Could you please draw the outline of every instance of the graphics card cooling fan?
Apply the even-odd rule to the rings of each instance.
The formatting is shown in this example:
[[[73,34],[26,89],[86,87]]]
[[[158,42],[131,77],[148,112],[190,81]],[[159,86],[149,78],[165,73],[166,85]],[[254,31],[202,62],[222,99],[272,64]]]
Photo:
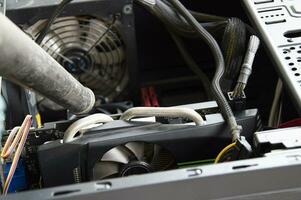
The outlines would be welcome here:
[[[162,171],[174,168],[175,166],[175,160],[171,153],[166,150],[158,145],[142,142],[129,142],[129,143],[115,147],[110,150],[104,154],[100,160],[94,165],[93,172],[93,178],[96,180],[107,178],[120,177],[148,173],[158,171]]]
[[[110,25],[110,22],[106,22],[91,16],[71,16],[67,17],[60,17],[53,23],[49,31],[41,43],[41,47],[55,59],[68,71],[85,86],[91,88],[96,95],[100,95],[106,98],[110,101],[120,94],[126,86],[128,81],[128,70],[125,61],[125,51],[124,44],[115,25],[116,24]],[[29,28],[27,32],[35,39],[46,24],[44,20],[40,20]]]

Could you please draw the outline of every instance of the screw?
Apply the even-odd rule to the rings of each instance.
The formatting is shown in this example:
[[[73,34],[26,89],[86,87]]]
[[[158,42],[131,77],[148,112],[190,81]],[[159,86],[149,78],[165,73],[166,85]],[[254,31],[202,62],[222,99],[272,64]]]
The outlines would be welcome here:
[[[109,182],[104,182],[102,183],[96,183],[97,189],[98,190],[107,190],[111,188],[112,186],[113,185]]]
[[[200,176],[202,173],[202,169],[197,168],[195,169],[190,169],[186,171],[190,174],[187,175],[190,177]]]
[[[128,15],[132,14],[133,9],[131,4],[127,4],[129,5],[125,5],[123,8],[123,13],[127,15]]]

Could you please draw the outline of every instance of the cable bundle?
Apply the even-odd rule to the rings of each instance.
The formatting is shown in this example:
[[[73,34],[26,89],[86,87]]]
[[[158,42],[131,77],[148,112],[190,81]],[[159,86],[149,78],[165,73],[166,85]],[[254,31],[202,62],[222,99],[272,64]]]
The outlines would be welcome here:
[[[225,62],[225,71],[224,78],[225,78],[232,81],[236,79],[239,73],[243,58],[246,40],[246,30],[245,25],[240,19],[236,18],[230,18],[225,28],[224,34],[222,40],[221,45],[224,56]],[[227,88],[228,90],[231,88]]]
[[[210,89],[221,110],[221,112],[229,126],[231,131],[233,143],[242,154],[242,157],[249,157],[251,150],[251,148],[245,138],[240,136],[241,130],[242,128],[237,123],[231,108],[223,93],[220,83],[225,71],[227,76],[233,79],[231,81],[238,76],[244,51],[244,44],[246,35],[245,24],[238,19],[234,18],[229,19],[216,16],[193,12],[186,9],[179,0],[136,0],[145,7],[163,22],[171,33],[172,37],[190,69],[198,75],[202,80],[205,75],[200,68],[198,68],[195,62],[184,48],[179,36],[191,38],[198,38],[207,44],[214,58],[216,69],[211,85]],[[223,42],[224,55],[220,47],[215,39],[211,34],[220,30],[225,28]],[[206,77],[202,82],[208,90],[208,80]],[[224,57],[226,61],[226,68],[225,65]]]
[[[27,138],[32,122],[32,116],[28,115],[27,115],[22,124],[21,127],[15,127],[11,132],[3,148],[1,153],[2,163],[11,156],[12,158],[12,164],[4,184],[3,189],[3,194],[6,195],[8,191],[9,187],[10,184],[16,169]],[[14,152],[14,156],[12,157],[12,156]]]

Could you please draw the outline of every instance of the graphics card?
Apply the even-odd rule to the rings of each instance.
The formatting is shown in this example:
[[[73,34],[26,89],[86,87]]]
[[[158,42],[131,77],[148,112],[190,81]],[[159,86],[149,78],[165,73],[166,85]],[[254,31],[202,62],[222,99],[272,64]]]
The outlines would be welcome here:
[[[212,162],[218,153],[227,143],[231,142],[231,136],[230,131],[227,127],[219,114],[212,114],[207,116],[207,125],[201,126],[178,124],[164,124],[157,122],[148,122],[126,121],[117,120],[89,130],[85,132],[84,136],[70,142],[65,143],[61,140],[56,140],[39,146],[37,154],[42,180],[43,186],[48,187],[103,179],[148,173],[173,169]],[[258,128],[258,114],[256,109],[254,110],[247,110],[237,113],[236,117],[244,129],[243,134],[247,139],[251,140],[252,134]]]

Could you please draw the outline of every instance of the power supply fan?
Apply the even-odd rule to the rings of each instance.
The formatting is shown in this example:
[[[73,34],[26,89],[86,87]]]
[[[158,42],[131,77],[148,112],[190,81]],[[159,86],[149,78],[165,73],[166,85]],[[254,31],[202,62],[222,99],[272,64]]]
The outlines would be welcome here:
[[[134,175],[166,170],[171,169],[175,167],[175,160],[171,153],[165,149],[159,146],[159,145],[141,142],[131,142],[124,145],[121,145],[114,148],[105,153],[100,160],[94,165],[93,172],[93,179],[96,180],[107,178],[120,177]]]
[[[48,33],[43,40],[40,46],[55,59],[68,71],[84,85],[92,89],[96,95],[100,95],[104,97],[109,101],[113,100],[116,96],[120,94],[127,84],[128,80],[128,70],[125,61],[125,47],[117,28],[118,20],[111,24],[113,22],[106,22],[91,16],[71,16],[67,17],[60,17],[53,23]],[[30,34],[34,40],[38,35],[45,25],[46,20],[40,20],[29,28],[26,32]]]

